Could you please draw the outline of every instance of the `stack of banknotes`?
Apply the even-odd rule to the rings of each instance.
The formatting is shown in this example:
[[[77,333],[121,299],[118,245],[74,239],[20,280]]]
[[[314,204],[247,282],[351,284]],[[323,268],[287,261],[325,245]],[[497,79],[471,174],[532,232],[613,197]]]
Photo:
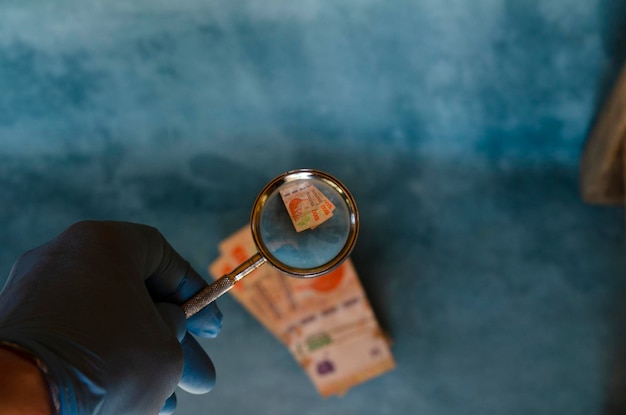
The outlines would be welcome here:
[[[353,386],[384,373],[394,368],[395,363],[389,347],[389,339],[381,330],[360,282],[352,262],[348,259],[339,267],[330,273],[319,277],[306,279],[287,276],[268,264],[259,268],[238,283],[230,292],[242,305],[285,345],[304,370],[322,396],[343,395]],[[218,244],[220,255],[209,267],[210,274],[216,279],[228,273],[255,253],[256,248],[248,225]]]

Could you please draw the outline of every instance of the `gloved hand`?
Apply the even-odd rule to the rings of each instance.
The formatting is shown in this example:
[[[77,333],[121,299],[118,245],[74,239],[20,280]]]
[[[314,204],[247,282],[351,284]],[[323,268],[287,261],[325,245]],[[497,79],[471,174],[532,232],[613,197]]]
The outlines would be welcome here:
[[[186,321],[179,305],[207,284],[172,248],[156,229],[141,225],[117,222],[82,222],[72,226],[47,244],[25,253],[14,265],[4,289],[0,294],[0,344],[21,349],[32,354],[44,372],[50,387],[57,414],[151,414],[172,412],[175,405],[174,389],[178,386],[192,393],[207,393],[214,385],[215,371],[210,359],[189,332],[205,337],[215,337],[221,328],[222,315],[214,303]]]

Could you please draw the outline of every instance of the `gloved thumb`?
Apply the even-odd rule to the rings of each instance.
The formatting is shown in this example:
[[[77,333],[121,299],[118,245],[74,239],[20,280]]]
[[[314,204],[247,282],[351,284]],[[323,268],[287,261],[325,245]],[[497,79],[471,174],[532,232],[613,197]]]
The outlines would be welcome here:
[[[181,343],[186,333],[186,324],[187,324],[184,312],[181,307],[171,303],[155,303],[156,307],[164,321],[168,325],[179,342]]]

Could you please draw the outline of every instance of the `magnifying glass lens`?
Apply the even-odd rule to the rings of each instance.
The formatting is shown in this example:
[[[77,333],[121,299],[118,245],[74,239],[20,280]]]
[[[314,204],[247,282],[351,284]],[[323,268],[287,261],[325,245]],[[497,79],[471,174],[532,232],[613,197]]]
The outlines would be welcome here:
[[[340,265],[350,253],[356,241],[359,227],[358,212],[354,199],[346,187],[329,174],[313,169],[301,169],[287,172],[270,181],[259,194],[252,208],[251,221],[251,231],[258,252],[234,269],[197,293],[183,304],[184,315],[189,318],[234,287],[237,282],[267,262],[277,269],[294,277],[311,278],[325,274]]]
[[[269,194],[261,211],[258,226],[259,238],[267,253],[273,257],[269,261],[281,264],[285,267],[303,271],[316,269],[330,263],[339,255],[346,245],[353,227],[350,209],[340,191],[323,180],[315,177],[293,180],[283,183]]]

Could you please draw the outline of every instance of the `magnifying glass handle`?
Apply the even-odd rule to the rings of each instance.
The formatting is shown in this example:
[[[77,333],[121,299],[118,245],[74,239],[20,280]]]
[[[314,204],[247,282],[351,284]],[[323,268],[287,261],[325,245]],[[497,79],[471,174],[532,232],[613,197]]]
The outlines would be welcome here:
[[[235,283],[242,279],[247,275],[261,266],[267,261],[260,253],[256,253],[250,258],[244,262],[228,274],[223,276],[197,293],[183,304],[182,308],[185,313],[186,318],[189,318],[198,312],[234,287]]]

